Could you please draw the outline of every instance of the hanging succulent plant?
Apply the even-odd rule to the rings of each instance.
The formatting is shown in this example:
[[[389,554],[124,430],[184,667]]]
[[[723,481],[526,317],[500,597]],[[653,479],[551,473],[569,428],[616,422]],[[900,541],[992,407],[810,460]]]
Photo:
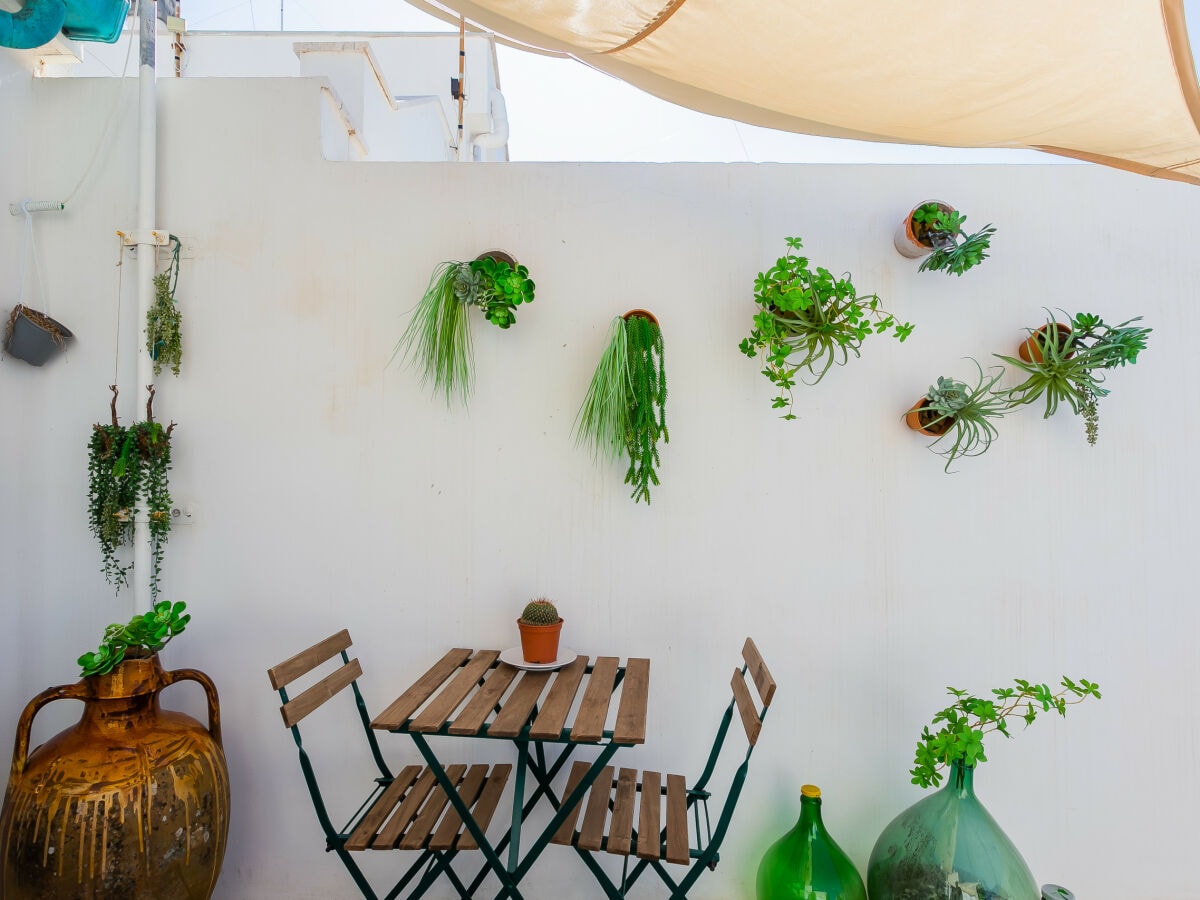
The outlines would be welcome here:
[[[117,388],[113,385],[111,425],[94,424],[89,446],[89,527],[101,547],[102,570],[107,581],[116,587],[127,586],[132,563],[123,563],[118,554],[119,548],[132,544],[135,518],[141,506],[148,518],[152,566],[150,577],[151,597],[157,597],[160,585],[162,560],[171,522],[168,472],[171,466],[170,439],[174,422],[165,428],[153,420],[152,406],[154,391],[151,386],[147,407],[147,420],[127,427],[119,424],[116,412]]]
[[[595,458],[616,461],[624,451],[630,461],[624,482],[633,486],[632,499],[650,504],[650,485],[659,485],[657,470],[660,464],[658,441],[670,442],[664,418],[667,387],[663,357],[663,339],[657,320],[645,310],[634,310],[612,321],[608,341],[575,422],[576,442],[590,444]]]
[[[168,365],[175,376],[180,374],[182,350],[181,333],[181,314],[175,299],[179,270],[180,240],[171,234],[172,260],[168,269],[154,277],[155,298],[147,312],[146,327],[147,350],[153,362],[154,376],[160,376],[164,367]]]
[[[402,351],[406,362],[418,367],[424,384],[432,384],[435,393],[443,393],[449,406],[457,396],[465,405],[474,389],[474,366],[468,309],[473,306],[482,310],[486,319],[505,330],[516,322],[515,309],[519,304],[533,302],[535,285],[528,275],[528,269],[500,251],[491,251],[469,262],[443,262],[436,267],[429,283],[392,355],[392,360]]]

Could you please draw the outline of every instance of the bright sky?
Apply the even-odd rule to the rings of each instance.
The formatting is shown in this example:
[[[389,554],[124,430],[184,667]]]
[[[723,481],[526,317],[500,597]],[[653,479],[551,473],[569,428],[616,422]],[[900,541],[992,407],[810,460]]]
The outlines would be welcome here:
[[[667,103],[573,60],[550,58],[499,46],[499,71],[510,122],[509,153],[512,160],[834,162],[873,163],[1048,163],[1069,161],[1036,151],[938,148],[841,140],[780,132],[709,116]],[[180,0],[189,30],[451,31],[451,26],[398,0]],[[1184,0],[1192,34],[1200,34],[1200,0]]]

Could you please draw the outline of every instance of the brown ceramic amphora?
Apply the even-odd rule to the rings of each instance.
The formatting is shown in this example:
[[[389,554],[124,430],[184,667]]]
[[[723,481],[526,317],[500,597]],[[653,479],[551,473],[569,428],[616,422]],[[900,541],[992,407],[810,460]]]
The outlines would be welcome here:
[[[87,677],[75,684],[46,689],[26,705],[18,724],[11,772],[0,820],[0,847],[3,853],[0,895],[7,900],[54,900],[201,900],[212,895],[221,867],[227,840],[230,796],[226,762],[221,745],[218,695],[212,681],[200,671],[187,669],[165,672],[156,655],[124,661],[108,674]],[[31,723],[40,708],[57,699],[79,699],[85,704],[80,721],[28,754]],[[187,680],[199,682],[207,694],[209,728],[186,714],[160,709],[159,692],[168,685]]]

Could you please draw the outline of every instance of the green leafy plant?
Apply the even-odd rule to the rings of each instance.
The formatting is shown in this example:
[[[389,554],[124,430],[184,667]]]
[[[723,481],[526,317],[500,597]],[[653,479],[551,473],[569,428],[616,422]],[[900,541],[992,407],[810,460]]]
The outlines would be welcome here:
[[[169,366],[174,375],[180,375],[182,351],[181,328],[182,317],[175,296],[179,273],[180,241],[171,234],[172,260],[168,270],[153,277],[155,297],[147,312],[146,327],[146,346],[152,361],[155,376],[161,375],[164,366]]]
[[[664,416],[667,393],[662,334],[657,321],[643,310],[635,310],[611,321],[607,343],[575,421],[576,443],[590,443],[595,458],[616,461],[624,451],[630,461],[624,482],[633,486],[632,499],[650,504],[650,485],[660,484],[657,472],[660,462],[658,442],[670,442]]]
[[[557,623],[560,617],[555,605],[550,601],[544,598],[538,598],[526,604],[519,621],[528,625],[552,625]]]
[[[469,311],[472,305],[482,310],[486,319],[505,330],[516,322],[515,310],[518,305],[533,302],[535,285],[524,266],[486,255],[470,262],[443,262],[436,267],[428,285],[392,355],[392,359],[402,352],[406,363],[418,366],[423,384],[432,384],[435,393],[443,393],[449,406],[457,396],[465,404],[474,388],[474,366]]]
[[[1004,373],[1003,367],[996,367],[995,375],[987,376],[977,361],[970,360],[976,367],[978,376],[973,386],[940,375],[919,404],[911,410],[921,427],[938,436],[930,445],[931,450],[946,458],[945,471],[950,473],[950,467],[956,459],[978,456],[985,452],[997,435],[997,429],[991,420],[1001,418],[1008,409],[1008,402],[1003,394],[993,389]]]
[[[849,277],[836,278],[824,267],[810,267],[808,258],[793,252],[802,248],[801,238],[785,238],[788,250],[767,272],[756,275],[753,295],[758,308],[751,333],[738,347],[748,357],[762,360],[762,373],[780,392],[772,401],[773,408],[786,410],[782,419],[795,419],[793,390],[802,370],[811,376],[810,386],[819,383],[834,364],[845,365],[850,355],[859,356],[862,342],[872,334],[889,332],[902,343],[914,329],[910,323],[898,323],[894,317],[881,309],[878,295],[859,295]]]
[[[82,677],[106,674],[127,658],[144,658],[161,650],[172,638],[183,632],[190,619],[190,614],[185,614],[186,603],[163,601],[155,604],[150,612],[134,616],[127,625],[111,624],[106,628],[98,650],[85,653],[78,658]]]
[[[1023,346],[1020,359],[997,355],[1000,359],[1025,373],[1027,379],[1007,392],[1009,403],[1014,406],[1031,404],[1044,397],[1045,403],[1043,419],[1054,415],[1061,403],[1066,403],[1076,415],[1083,415],[1088,443],[1094,445],[1098,437],[1098,399],[1108,395],[1109,390],[1103,386],[1108,370],[1135,363],[1152,329],[1131,326],[1142,318],[1138,317],[1110,327],[1098,315],[1081,312],[1070,318],[1070,325],[1063,325],[1047,310],[1047,323],[1037,329],[1027,329],[1030,337]]]
[[[1077,683],[1064,675],[1059,690],[1054,691],[1045,684],[1034,684],[1023,679],[1015,679],[1013,687],[992,689],[989,697],[980,698],[953,687],[946,688],[955,702],[934,715],[931,725],[942,726],[933,732],[927,724],[916,747],[911,782],[924,788],[939,785],[943,777],[941,770],[953,762],[960,761],[968,767],[986,761],[983,739],[988,733],[997,732],[1010,739],[1009,721],[1020,718],[1028,728],[1041,712],[1053,711],[1065,717],[1067,707],[1078,703],[1090,696],[1100,699],[1099,685],[1082,678]]]
[[[934,202],[929,202],[918,207],[912,212],[913,232],[921,242],[933,246],[933,252],[923,260],[917,271],[941,271],[959,276],[987,258],[990,240],[996,229],[990,224],[974,234],[966,235],[962,227],[967,217],[953,209],[947,209]]]
[[[132,563],[124,564],[118,556],[119,549],[133,543],[135,517],[142,511],[147,516],[151,550],[150,588],[152,597],[156,597],[160,588],[162,563],[171,523],[171,503],[168,474],[171,467],[170,439],[175,423],[165,427],[154,421],[152,412],[153,388],[147,403],[147,420],[127,427],[119,425],[116,413],[117,388],[112,386],[112,424],[94,424],[89,444],[88,470],[89,476],[88,512],[89,528],[101,547],[102,570],[107,581],[116,587],[127,586]]]

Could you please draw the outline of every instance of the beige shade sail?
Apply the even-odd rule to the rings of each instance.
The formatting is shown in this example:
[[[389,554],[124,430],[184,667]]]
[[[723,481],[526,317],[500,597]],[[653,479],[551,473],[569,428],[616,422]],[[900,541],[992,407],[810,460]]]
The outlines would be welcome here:
[[[944,3],[891,0],[409,0],[414,5],[457,23],[460,13],[471,24],[533,49],[568,55],[667,100],[706,113],[780,130],[863,140],[962,147],[1032,148],[1159,177],[1200,183],[1200,93],[1184,21],[1183,0],[953,0]]]

